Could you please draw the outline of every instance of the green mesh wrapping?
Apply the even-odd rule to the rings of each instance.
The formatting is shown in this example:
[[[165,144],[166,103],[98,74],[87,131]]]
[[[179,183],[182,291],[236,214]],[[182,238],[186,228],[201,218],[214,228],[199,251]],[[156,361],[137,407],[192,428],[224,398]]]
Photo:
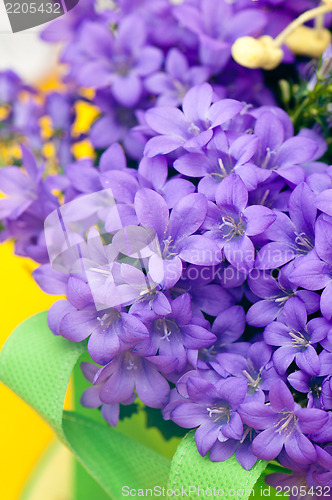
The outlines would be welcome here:
[[[168,488],[173,491],[179,489],[193,487],[191,497],[194,499],[203,497],[202,491],[195,494],[194,487],[204,490],[212,490],[215,488],[217,498],[219,489],[224,491],[219,493],[219,498],[228,499],[238,499],[246,500],[250,497],[250,492],[268,464],[268,462],[262,461],[258,461],[250,471],[243,469],[234,456],[222,463],[214,463],[209,460],[207,456],[203,457],[198,453],[194,437],[195,432],[191,431],[185,437],[179,446],[174,456],[171,466]]]

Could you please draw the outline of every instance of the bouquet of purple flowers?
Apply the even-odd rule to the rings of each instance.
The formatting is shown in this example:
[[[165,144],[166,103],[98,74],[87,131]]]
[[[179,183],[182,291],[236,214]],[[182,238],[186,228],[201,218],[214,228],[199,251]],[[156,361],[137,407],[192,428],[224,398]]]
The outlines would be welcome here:
[[[49,330],[88,351],[88,357],[80,366],[89,385],[80,398],[84,407],[101,410],[102,417],[115,428],[125,406],[128,410],[140,401],[146,407],[160,410],[160,429],[165,419],[193,432],[199,455],[219,464],[234,458],[246,472],[264,461],[280,464],[265,482],[291,494],[290,499],[332,497],[332,236],[331,98],[332,94],[331,1],[251,0],[120,0],[107,4],[82,0],[71,12],[50,24],[43,32],[44,40],[63,43],[61,62],[66,65],[65,90],[40,96],[10,71],[0,73],[0,101],[6,111],[0,127],[0,138],[10,156],[0,168],[0,216],[2,221],[0,239],[14,239],[17,255],[28,256],[40,264],[32,276],[45,293],[67,296],[55,302],[48,313]],[[86,131],[77,131],[77,102],[96,109],[98,114]],[[90,143],[91,155],[79,159],[74,150],[82,141]],[[46,119],[49,129],[46,135],[42,124]],[[12,148],[21,143],[21,154]]]

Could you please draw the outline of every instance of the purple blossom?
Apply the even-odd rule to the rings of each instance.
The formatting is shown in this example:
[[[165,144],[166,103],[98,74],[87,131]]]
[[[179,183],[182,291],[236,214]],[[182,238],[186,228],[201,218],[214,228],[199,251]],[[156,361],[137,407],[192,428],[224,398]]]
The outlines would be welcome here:
[[[95,22],[87,22],[80,34],[80,49],[83,53],[83,63],[79,69],[77,78],[80,85],[87,87],[100,88],[111,86],[111,90],[114,97],[119,103],[127,107],[131,107],[137,104],[143,92],[143,86],[142,79],[156,71],[160,68],[163,56],[160,50],[155,47],[145,45],[146,37],[144,23],[136,16],[128,16],[120,22],[115,37],[107,27]]]
[[[235,298],[226,289],[215,283],[219,269],[214,266],[199,266],[191,264],[183,271],[180,279],[172,290],[173,293],[182,293],[186,292],[190,294],[193,308],[201,311],[212,316],[216,316],[235,304]]]
[[[184,97],[188,90],[194,86],[198,85],[207,81],[209,77],[209,68],[202,66],[191,66],[183,53],[176,48],[172,48],[168,53],[165,60],[165,72],[158,72],[147,78],[145,82],[145,88],[150,92],[157,95],[157,106],[177,106],[181,104]]]
[[[278,279],[275,279],[269,272],[254,270],[248,278],[248,283],[251,291],[258,297],[264,300],[259,300],[252,305],[248,311],[247,316],[247,323],[254,326],[265,326],[281,315],[284,307],[288,300],[298,303],[301,301],[305,304],[308,315],[316,312],[319,308],[319,295],[313,292],[306,290],[298,290],[296,286],[289,280],[294,268],[292,262],[283,267],[278,274]]]
[[[272,354],[272,349],[263,342],[256,342],[250,346],[245,356],[240,354],[232,353],[221,353],[216,355],[215,360],[211,365],[218,373],[220,367],[231,375],[244,378],[248,384],[248,395],[253,395],[258,391],[270,390],[271,387],[280,377],[270,362]]]
[[[175,408],[170,412],[170,418],[179,425],[186,428],[191,428],[198,427],[195,433],[195,438],[199,453],[204,457],[217,440],[224,441],[228,439],[241,439],[243,431],[243,425],[240,417],[236,410],[243,401],[247,391],[247,385],[245,380],[232,377],[213,384],[203,379],[189,377],[187,381],[187,390],[190,400],[183,399],[179,401]]]
[[[267,326],[264,331],[264,339],[267,344],[278,346],[278,349],[274,352],[273,357],[274,365],[279,374],[284,374],[294,359],[299,368],[309,374],[314,375],[318,375],[320,370],[320,364],[318,355],[315,348],[317,343],[325,337],[325,332],[315,328],[316,323],[314,319],[307,323],[307,311],[303,302],[293,301],[287,301],[283,309],[282,322],[278,321],[274,321]]]
[[[257,434],[255,430],[245,425],[243,427],[243,436],[239,439],[233,439],[231,438],[224,441],[217,440],[211,448],[209,456],[210,460],[214,462],[221,462],[226,460],[231,457],[234,453],[238,462],[241,464],[244,469],[249,470],[255,465],[257,458],[252,450],[252,441]]]
[[[320,302],[321,311],[324,317],[329,321],[332,317],[332,248],[331,244],[332,240],[332,224],[329,218],[322,215],[318,217],[315,228],[315,249],[311,251],[308,255],[296,261],[294,269],[290,275],[290,280],[295,284],[309,290],[319,290],[323,289]]]
[[[240,407],[239,412],[244,423],[256,429],[261,431],[253,441],[253,451],[256,456],[264,460],[272,460],[277,457],[284,447],[286,452],[291,459],[304,464],[309,464],[316,461],[317,455],[315,448],[306,435],[319,430],[328,420],[327,414],[321,410],[315,409],[302,408],[296,403],[294,403],[293,396],[285,384],[280,380],[275,383],[270,390],[269,395],[270,405],[257,402],[253,402],[243,403]]]
[[[276,221],[266,230],[265,234],[272,242],[265,245],[259,252],[254,265],[259,269],[270,269],[280,267],[298,256],[305,255],[311,251],[314,247],[315,232],[314,231],[317,211],[314,205],[315,196],[307,184],[303,183],[295,188],[290,197],[289,202],[289,211],[290,217],[280,211],[276,211]]]
[[[246,134],[235,138],[219,129],[214,135],[210,142],[206,146],[206,150],[195,153],[188,153],[180,156],[174,163],[174,168],[184,175],[191,177],[195,177],[202,178],[198,185],[198,191],[206,195],[209,200],[215,201],[215,195],[217,187],[225,177],[234,172],[241,178],[249,191],[255,189],[259,182],[263,181],[267,178],[269,174],[252,163],[251,160],[257,148],[258,140],[256,137]]]
[[[331,381],[329,377],[326,377],[331,374],[332,360],[332,354],[325,351],[323,351],[318,355],[320,368],[318,375],[313,375],[301,370],[295,371],[288,376],[288,382],[298,391],[307,394],[309,408],[331,409]]]
[[[300,136],[296,137],[292,137],[293,133],[291,124],[287,123],[289,118],[282,118],[273,112],[273,108],[270,110],[260,110],[254,129],[254,134],[260,138],[259,146],[256,154],[253,159],[254,163],[261,168],[266,169],[271,172],[275,171],[282,177],[293,184],[297,185],[305,179],[305,175],[301,164],[313,159],[318,147],[317,143],[312,139]]]
[[[90,289],[88,284],[77,278],[71,277],[68,282],[67,287],[67,296],[69,300],[69,304],[65,301],[55,303],[50,310],[49,317],[49,325],[52,331],[74,342],[79,342],[89,337],[88,348],[90,354],[93,360],[100,364],[106,364],[120,352],[132,348],[139,342],[148,337],[148,332],[146,328],[139,319],[132,315],[114,308],[109,308],[102,311],[96,311]]]
[[[83,393],[81,399],[81,403],[84,407],[89,408],[101,408],[101,413],[104,419],[113,427],[117,426],[119,418],[120,408],[119,403],[115,403],[107,404],[102,402],[99,396],[99,394],[104,384],[97,384],[93,386],[86,389]],[[94,380],[99,370],[98,366],[91,363],[83,362],[80,366],[84,376],[92,385]],[[121,403],[128,405],[134,402],[136,396],[135,394],[127,401]]]
[[[265,481],[267,484],[275,488],[278,488],[278,491],[290,492],[289,497],[290,500],[301,500],[299,499],[307,500],[312,499],[317,500],[320,498],[319,489],[317,489],[308,485],[306,473],[301,471],[302,472],[292,472],[291,475],[287,473],[273,473],[266,476]]]
[[[138,191],[135,198],[135,208],[140,223],[144,226],[154,228],[159,240],[159,247],[149,261],[149,272],[154,282],[162,284],[163,288],[171,288],[180,278],[182,271],[182,260],[200,265],[212,265],[221,261],[220,252],[216,244],[203,236],[194,234],[201,226],[205,218],[207,207],[206,198],[200,194],[189,194],[177,202],[170,215],[165,200],[157,193],[150,189],[145,188]]]
[[[109,363],[99,370],[94,379],[94,385],[102,385],[99,392],[99,399],[105,404],[125,403],[134,399],[135,391],[140,400],[148,406],[155,408],[162,408],[167,404],[169,397],[170,390],[168,382],[160,372],[167,374],[173,372],[176,368],[177,363],[172,359],[166,356],[152,356],[145,358],[129,351],[117,355]]]
[[[22,146],[22,162],[24,166],[24,170],[15,166],[10,166],[1,168],[0,173],[0,179],[1,191],[8,196],[0,200],[0,215],[1,219],[7,218],[12,220],[16,219],[32,205],[38,198],[41,183],[40,183],[44,168],[38,168],[35,158],[30,151]]]
[[[248,272],[253,268],[255,255],[254,245],[249,237],[262,233],[275,221],[275,214],[267,208],[262,206],[251,206],[247,207],[248,201],[248,192],[241,178],[235,174],[230,174],[219,185],[216,191],[216,205],[210,203],[204,226],[208,230],[204,235],[214,240],[223,251],[228,261],[241,272]]]
[[[215,368],[214,362],[219,353],[227,352],[234,353],[246,356],[249,348],[249,344],[245,342],[237,342],[243,333],[245,328],[245,313],[243,308],[237,304],[219,313],[213,323],[211,330],[213,334],[217,336],[217,340],[210,348],[202,349],[199,354],[198,366],[204,368],[208,366],[212,366]],[[224,367],[219,364],[217,371],[223,377],[227,377],[227,372]]]
[[[140,311],[137,307],[134,310],[134,315],[140,319],[148,328],[149,334],[149,339],[143,343],[148,344],[147,348],[142,349],[150,355],[155,355],[158,351],[161,356],[167,356],[178,363],[177,368],[182,373],[188,362],[196,365],[197,353],[198,349],[209,347],[216,339],[215,335],[199,324],[193,315],[190,297],[188,294],[183,294],[174,300],[170,301],[171,312],[165,316],[157,315],[155,312],[144,309]]]
[[[207,82],[192,88],[187,92],[183,100],[182,106],[183,112],[177,108],[169,106],[162,106],[148,110],[146,113],[146,121],[150,128],[159,135],[150,139],[146,145],[144,152],[146,156],[151,157],[161,154],[167,154],[181,147],[189,151],[195,151],[205,145],[213,137],[213,129],[225,123],[232,118],[242,110],[243,106],[240,102],[234,100],[228,99],[221,100],[211,105],[213,92],[212,88]]]
[[[185,196],[194,192],[196,187],[189,181],[182,178],[182,176],[175,176],[168,180],[168,167],[166,158],[163,155],[151,158],[143,157],[139,164],[138,173],[138,177],[141,187],[149,188],[152,189],[161,195],[166,201],[168,208],[172,209],[178,201]]]

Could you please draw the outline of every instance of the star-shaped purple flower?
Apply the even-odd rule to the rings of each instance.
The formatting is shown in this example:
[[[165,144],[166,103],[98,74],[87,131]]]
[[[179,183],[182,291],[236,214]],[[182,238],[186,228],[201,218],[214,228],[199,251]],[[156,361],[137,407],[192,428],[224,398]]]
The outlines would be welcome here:
[[[146,112],[146,121],[150,128],[159,135],[153,137],[147,142],[144,153],[147,157],[152,157],[159,154],[166,154],[181,147],[189,151],[195,151],[205,145],[213,137],[213,129],[231,119],[242,110],[243,104],[238,101],[227,99],[221,100],[211,105],[213,93],[212,87],[209,84],[205,83],[191,88],[186,94],[183,100],[182,111],[175,107],[166,106],[162,106],[151,109]]]
[[[215,241],[224,252],[225,256],[230,263],[240,271],[247,272],[251,270],[254,265],[255,253],[254,245],[250,237],[263,233],[274,221],[277,216],[267,207],[256,205],[247,206],[248,202],[248,192],[241,178],[235,174],[230,174],[219,185],[216,191],[216,205],[211,203],[209,205],[208,211],[204,226],[208,230],[204,235]]]
[[[270,390],[269,395],[270,404],[265,404],[257,402],[253,402],[243,403],[240,407],[239,412],[243,422],[257,430],[262,430],[253,441],[253,451],[257,457],[266,460],[272,460],[276,458],[284,447],[286,452],[292,460],[305,464],[316,462],[317,454],[314,446],[306,435],[319,430],[325,425],[328,419],[328,415],[324,411],[317,409],[301,408],[294,400],[292,395],[285,383],[281,381],[277,381]]]

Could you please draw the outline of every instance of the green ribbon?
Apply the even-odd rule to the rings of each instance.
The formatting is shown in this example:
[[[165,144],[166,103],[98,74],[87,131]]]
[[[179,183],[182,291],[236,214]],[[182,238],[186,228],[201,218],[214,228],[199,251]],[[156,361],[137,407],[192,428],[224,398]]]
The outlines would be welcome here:
[[[123,498],[123,486],[137,490],[152,489],[156,486],[169,490],[169,497],[173,498],[172,491],[182,489],[186,490],[189,486],[208,490],[224,490],[224,499],[235,498],[247,499],[257,480],[267,466],[267,462],[260,461],[249,471],[245,471],[233,457],[222,463],[213,463],[206,457],[200,457],[194,441],[194,433],[190,432],[180,443],[171,463],[166,456],[139,442],[140,438],[134,439],[100,421],[74,411],[63,411],[65,396],[73,369],[78,359],[86,349],[86,343],[73,343],[52,334],[47,325],[47,313],[41,313],[30,318],[18,326],[7,341],[0,354],[0,380],[32,407],[52,428],[61,441],[72,451],[78,460],[111,499],[118,500]],[[142,435],[148,434],[154,438],[156,430],[142,429]],[[192,489],[190,498],[201,498],[203,495],[194,494]],[[158,450],[161,446],[152,446]]]

